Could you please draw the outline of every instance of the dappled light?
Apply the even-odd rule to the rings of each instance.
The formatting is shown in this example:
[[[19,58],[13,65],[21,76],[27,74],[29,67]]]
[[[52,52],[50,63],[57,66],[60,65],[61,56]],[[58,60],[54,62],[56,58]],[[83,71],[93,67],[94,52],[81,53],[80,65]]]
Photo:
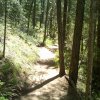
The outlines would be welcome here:
[[[43,82],[35,87],[30,89],[30,90],[27,91],[30,93],[26,93],[28,94],[23,96],[18,100],[29,100],[27,99],[32,100],[41,100],[39,99],[44,100],[48,100],[46,99],[53,100],[66,100],[67,96],[66,89],[67,91],[67,86],[68,84],[65,78],[64,77],[62,78],[57,77],[59,76],[55,76]]]
[[[0,100],[100,100],[100,41],[100,0],[0,0]]]

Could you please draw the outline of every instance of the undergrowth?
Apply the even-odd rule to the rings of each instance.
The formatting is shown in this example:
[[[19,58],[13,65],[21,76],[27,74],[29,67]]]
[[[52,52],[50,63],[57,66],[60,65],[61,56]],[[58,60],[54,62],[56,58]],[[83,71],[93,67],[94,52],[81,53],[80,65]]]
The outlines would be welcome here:
[[[19,82],[20,82],[18,78],[20,71],[17,65],[16,67],[11,61],[7,59],[3,59],[0,63],[0,67],[1,65],[0,70],[0,96],[1,96],[0,100],[4,99],[3,98],[3,97],[8,98],[9,98],[9,99],[18,95],[18,86]]]
[[[32,68],[33,64],[37,61],[38,57],[37,53],[38,51],[37,47],[35,46],[38,40],[38,39],[32,37],[34,36],[30,36],[25,33],[21,31],[16,28],[11,28],[9,24],[7,24],[7,28],[6,45],[6,58],[1,60],[0,61],[0,100],[14,100],[11,98],[18,96],[21,90],[24,86],[27,78],[22,76],[28,75],[29,71],[30,73],[30,68]],[[2,57],[3,45],[3,29],[4,27],[1,23],[0,26],[0,57]]]

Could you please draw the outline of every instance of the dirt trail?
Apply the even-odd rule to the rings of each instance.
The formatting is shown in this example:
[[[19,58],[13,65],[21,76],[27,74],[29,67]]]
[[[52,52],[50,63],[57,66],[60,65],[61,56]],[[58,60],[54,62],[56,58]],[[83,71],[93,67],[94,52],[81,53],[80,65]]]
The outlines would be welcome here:
[[[67,91],[68,83],[64,77],[60,78],[58,75],[59,70],[56,67],[55,69],[55,65],[53,61],[53,60],[55,56],[55,54],[47,49],[48,48],[40,47],[39,50],[39,54],[40,58],[38,62],[37,63],[36,65],[35,63],[33,70],[35,71],[34,75],[31,75],[27,78],[30,79],[32,82],[32,84],[30,89],[26,90],[24,95],[19,98],[18,100],[68,100],[66,99],[67,97]]]

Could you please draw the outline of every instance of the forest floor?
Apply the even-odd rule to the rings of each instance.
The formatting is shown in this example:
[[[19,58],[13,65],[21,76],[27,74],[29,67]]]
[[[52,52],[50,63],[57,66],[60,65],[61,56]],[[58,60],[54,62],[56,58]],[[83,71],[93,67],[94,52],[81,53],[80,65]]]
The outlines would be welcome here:
[[[16,92],[20,95],[21,96],[16,99],[14,98],[8,100],[78,100],[74,90],[73,89],[74,94],[73,92],[70,96],[67,94],[68,88],[68,82],[64,76],[63,77],[59,77],[59,69],[56,63],[58,62],[58,58],[56,53],[58,53],[58,50],[55,54],[55,50],[59,49],[58,48],[57,46],[39,47],[36,47],[36,46],[38,39],[33,39],[33,37],[32,36],[28,36],[24,34],[19,31],[13,30],[10,28],[8,28],[6,42],[6,59],[0,61],[3,63],[0,66],[3,71],[0,71],[3,73],[0,73],[2,76],[6,77],[2,78],[3,83],[7,83],[9,86],[9,87],[7,86],[3,87],[2,91],[5,95],[6,92],[7,96],[10,90],[11,92],[12,93],[8,95],[11,97],[13,97],[13,93],[15,93],[16,91],[13,92],[12,90],[13,90],[11,86],[10,88],[11,83],[15,90],[16,90],[16,87],[21,91]],[[0,54],[2,54],[3,42],[3,35],[1,30],[0,32]],[[79,81],[78,83],[78,87],[81,86],[82,86],[82,82]],[[5,73],[8,75],[5,76],[5,74]],[[49,44],[49,43],[50,42],[46,43]],[[52,45],[54,45],[53,42]],[[55,61],[56,59],[57,61],[57,62]],[[17,34],[14,33],[16,32]],[[67,99],[70,98],[72,99]]]
[[[33,75],[31,72],[30,74],[27,78],[28,81],[29,79],[31,83],[30,87],[23,90],[23,95],[18,98],[17,100],[69,100],[68,97],[67,93],[68,89],[68,81],[64,78],[66,77],[59,77],[59,70],[56,66],[55,68],[55,64],[53,60],[55,58],[55,54],[48,49],[44,47],[39,47],[39,59],[35,65],[34,65],[32,69],[33,69]],[[74,99],[69,99],[72,100],[76,100]]]

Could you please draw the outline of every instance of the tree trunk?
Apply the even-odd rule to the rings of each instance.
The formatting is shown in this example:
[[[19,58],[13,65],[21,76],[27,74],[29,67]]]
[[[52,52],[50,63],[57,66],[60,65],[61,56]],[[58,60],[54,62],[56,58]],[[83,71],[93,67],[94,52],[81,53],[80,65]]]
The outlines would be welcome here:
[[[45,5],[45,0],[41,0],[41,9],[40,22],[40,29],[44,21],[44,10],[45,6],[44,3]]]
[[[29,35],[30,22],[30,19],[32,8],[34,1],[35,0],[32,0],[30,4],[30,7],[28,17],[27,30],[27,35]]]
[[[85,0],[77,0],[76,16],[75,22],[74,35],[73,40],[72,53],[70,65],[69,75],[69,79],[75,84],[76,87],[78,75],[78,69],[79,59],[80,47],[80,43],[82,34],[83,22],[84,14],[84,10]],[[70,86],[69,88],[69,93],[70,91]]]
[[[99,48],[100,50],[100,2],[98,0],[98,8],[97,6],[98,12],[98,20],[97,33],[97,48]]]
[[[97,23],[98,21],[97,25],[97,39],[96,52],[95,51],[96,55],[95,60],[94,59],[93,73],[92,86],[92,90],[96,92],[97,93],[99,93],[100,89],[100,1],[98,0],[96,1],[98,1],[97,4],[97,16],[98,14],[97,19]],[[95,38],[96,38],[96,36],[94,37]],[[96,39],[94,39],[94,40],[95,40]]]
[[[54,39],[52,32],[53,22],[53,7],[50,12],[49,25],[49,34],[52,39]]]
[[[60,68],[59,75],[61,76],[65,75],[65,71],[64,60],[64,49],[63,51],[64,47],[63,42],[63,36],[64,38],[62,31],[63,33],[63,26],[61,12],[61,0],[57,0],[56,5],[57,3],[57,17],[58,31],[58,38],[59,52],[59,62]]]
[[[96,68],[94,68],[96,71],[95,75],[97,76],[97,80],[96,78],[95,81],[97,85],[97,92],[100,92],[100,1],[98,1],[98,20],[97,33],[97,61]]]
[[[96,14],[95,11],[96,5],[96,1],[92,0],[91,0],[90,9],[90,14],[89,27],[89,32],[88,45],[88,57],[87,70],[87,75],[86,88],[86,98],[87,100],[91,100],[92,99],[91,96],[91,87],[92,83],[91,85],[92,81],[92,75],[93,61],[93,51],[94,37],[95,23],[96,19],[95,21]]]
[[[43,45],[45,45],[47,34],[46,35],[47,31],[47,24],[48,18],[49,6],[49,0],[47,0],[47,7],[46,12],[45,25],[44,33],[43,40]]]
[[[7,0],[5,0],[5,17],[4,21],[5,19],[4,24],[4,42],[3,53],[3,57],[5,57],[5,52],[6,40],[6,33],[7,21]]]
[[[66,24],[67,12],[67,0],[64,0],[64,4],[63,13],[63,46],[65,46],[65,42],[66,30]]]
[[[33,14],[32,18],[33,30],[35,28],[36,24],[36,0],[32,0],[34,1]]]
[[[67,20],[67,34],[69,35],[70,34],[71,24],[71,14],[70,16],[71,8],[71,0],[68,0],[68,8],[67,15],[68,13]]]

